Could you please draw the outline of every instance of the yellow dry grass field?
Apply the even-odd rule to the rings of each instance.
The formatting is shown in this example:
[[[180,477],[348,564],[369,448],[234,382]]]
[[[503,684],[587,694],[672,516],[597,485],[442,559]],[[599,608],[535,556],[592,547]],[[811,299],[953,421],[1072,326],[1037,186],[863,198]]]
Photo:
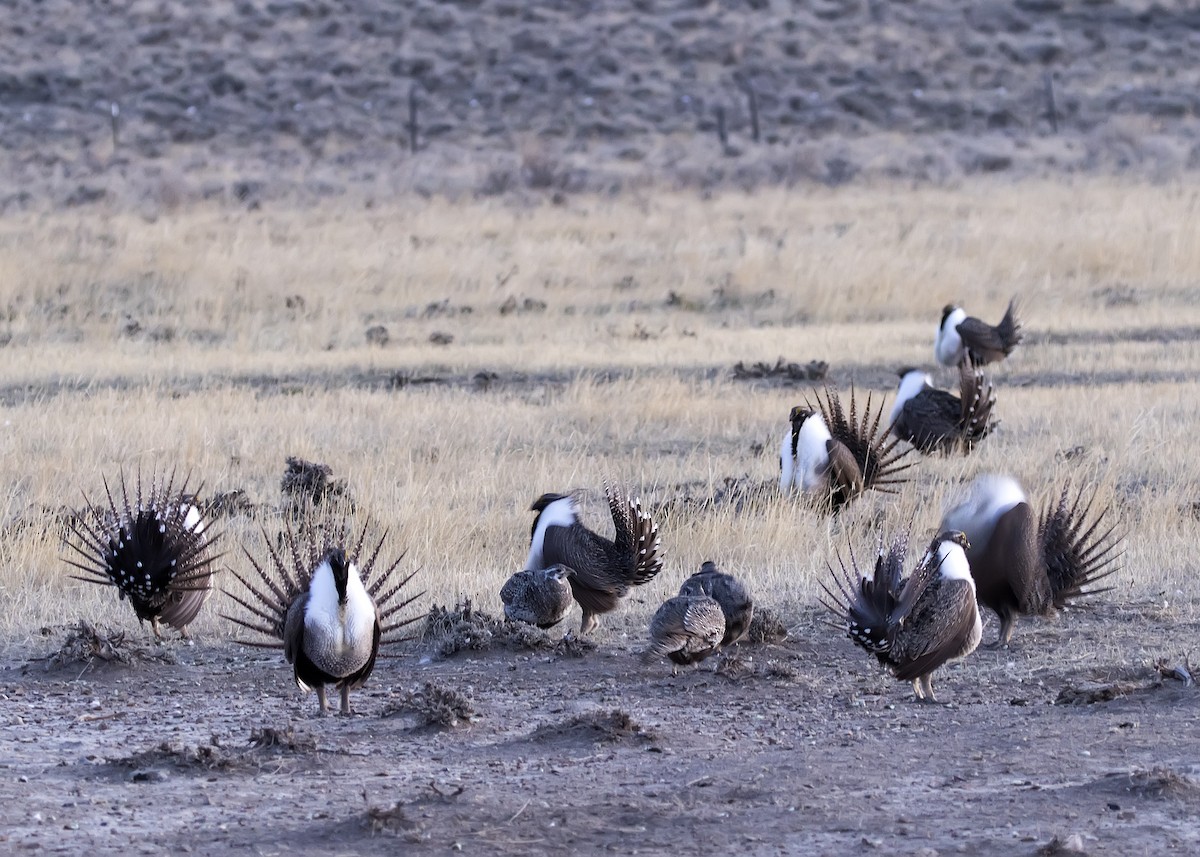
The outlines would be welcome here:
[[[371,208],[348,199],[304,209],[182,208],[151,221],[127,213],[82,211],[10,215],[0,223],[0,527],[0,630],[10,642],[78,618],[133,626],[137,620],[113,592],[69,579],[55,513],[102,493],[102,478],[177,467],[213,493],[241,489],[265,512],[222,518],[224,566],[245,564],[240,545],[258,549],[260,525],[279,530],[280,477],[289,454],[327,464],[350,485],[360,515],[384,527],[427,593],[419,608],[464,598],[498,612],[500,584],[525,561],[533,499],[544,492],[588,488],[587,523],[611,533],[600,489],[605,478],[630,487],[660,511],[666,570],[599,632],[640,636],[653,609],[708,557],[748,580],[762,602],[786,612],[812,605],[835,549],[870,550],[878,537],[910,526],[921,541],[932,533],[946,501],[978,472],[1009,471],[1043,499],[1062,485],[1095,484],[1127,533],[1124,567],[1107,598],[1163,601],[1166,610],[1195,614],[1200,470],[1195,453],[1200,329],[1200,188],[1082,180],[1012,185],[977,183],[951,189],[870,188],[773,190],[752,195],[663,192],[549,201],[409,199]],[[912,481],[898,497],[871,494],[833,520],[770,488],[743,490],[744,502],[702,503],[726,488],[772,482],[789,407],[813,393],[811,385],[734,379],[734,363],[825,360],[832,385],[890,403],[895,368],[933,365],[932,342],[942,306],[950,300],[994,323],[1013,294],[1020,296],[1027,340],[994,374],[1001,426],[971,457],[913,457]],[[195,629],[199,635],[230,635],[223,594],[208,605]],[[386,327],[387,342],[370,344],[366,331]]]

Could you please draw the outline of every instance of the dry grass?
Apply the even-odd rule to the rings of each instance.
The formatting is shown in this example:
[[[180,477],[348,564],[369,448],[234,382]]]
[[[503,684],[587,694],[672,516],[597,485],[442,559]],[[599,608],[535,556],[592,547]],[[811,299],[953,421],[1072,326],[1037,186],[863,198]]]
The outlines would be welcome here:
[[[815,602],[815,582],[835,548],[873,544],[877,530],[910,524],[923,539],[960,483],[987,469],[1010,471],[1047,499],[1061,480],[1098,482],[1129,530],[1125,566],[1109,599],[1156,599],[1194,609],[1199,468],[1192,453],[1200,313],[1200,228],[1194,188],[1086,184],[973,185],[951,190],[870,189],[698,197],[686,194],[573,199],[565,207],[408,200],[387,210],[340,206],[300,211],[185,210],[151,224],[117,211],[103,221],[76,211],[0,221],[0,459],[0,595],[8,605],[0,629],[10,639],[63,620],[134,621],[110,593],[69,580],[57,545],[58,516],[118,468],[176,464],[203,478],[208,493],[242,489],[260,517],[283,505],[279,486],[287,455],[322,462],[346,480],[359,512],[388,527],[429,599],[413,609],[470,598],[483,609],[498,609],[497,591],[526,555],[531,499],[546,491],[599,486],[606,476],[633,485],[662,516],[668,568],[639,601],[605,623],[639,636],[656,604],[707,557],[749,580],[762,603],[787,611]],[[902,497],[869,497],[832,521],[770,491],[746,504],[678,503],[681,495],[712,496],[731,477],[752,485],[775,479],[777,442],[789,409],[807,389],[732,379],[735,362],[828,360],[832,382],[885,388],[893,366],[930,363],[933,330],[942,304],[952,299],[995,321],[1012,293],[1022,295],[1030,340],[996,376],[1002,427],[969,459],[922,459]],[[222,520],[230,564],[244,561],[234,545],[256,534],[258,521],[238,512]],[[196,631],[225,635],[218,609],[205,609]],[[584,507],[588,521],[603,527],[607,515],[598,492]],[[1129,335],[1158,325],[1177,332],[1169,342]],[[424,375],[461,379],[456,384],[384,383]],[[390,332],[386,346],[368,345],[366,330],[382,323]],[[481,370],[500,374],[487,390],[469,382]],[[452,335],[449,346],[429,342],[435,331]]]

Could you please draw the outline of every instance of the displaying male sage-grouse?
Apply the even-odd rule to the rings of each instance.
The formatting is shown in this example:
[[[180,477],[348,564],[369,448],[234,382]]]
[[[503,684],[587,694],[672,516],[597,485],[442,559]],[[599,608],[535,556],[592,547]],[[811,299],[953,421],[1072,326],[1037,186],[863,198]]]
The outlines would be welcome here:
[[[964,550],[969,543],[963,533],[942,531],[909,577],[902,578],[908,543],[906,537],[897,538],[886,552],[880,550],[872,577],[862,577],[851,554],[851,570],[838,557],[841,573],[834,572],[833,577],[837,592],[822,584],[828,600],[822,603],[840,618],[839,625],[855,643],[873,655],[901,680],[911,681],[918,702],[936,702],[932,684],[932,672],[947,662],[966,657],[978,647],[983,629],[976,603],[976,591]]]
[[[808,404],[794,407],[790,414],[790,432],[785,435],[780,450],[782,491],[797,488],[820,505],[829,507],[835,512],[868,489],[895,494],[895,487],[907,479],[898,475],[912,465],[899,463],[910,450],[895,452],[900,440],[880,432],[882,405],[873,411],[869,394],[860,420],[852,389],[848,418],[836,392],[826,387],[824,400],[816,393],[816,409]]]
[[[1074,598],[1103,592],[1108,589],[1084,589],[1116,571],[1121,552],[1115,525],[1106,524],[1107,508],[1092,516],[1096,493],[1084,504],[1082,487],[1072,501],[1065,486],[1056,503],[1049,504],[1038,518],[1019,483],[1008,476],[984,475],[973,481],[964,500],[945,513],[941,527],[963,530],[972,544],[967,555],[978,592],[978,601],[998,614],[1001,624],[996,646],[1010,643],[1018,615],[1047,615]]]
[[[731,575],[721,572],[713,562],[705,561],[699,570],[685,581],[678,592],[682,596],[707,596],[716,601],[721,608],[724,618],[724,633],[719,645],[726,647],[747,637],[753,616],[753,601],[746,586]]]
[[[389,565],[377,564],[386,534],[365,554],[366,524],[351,546],[345,522],[329,526],[308,526],[306,537],[299,537],[288,527],[282,548],[277,548],[264,533],[270,562],[261,563],[245,550],[255,574],[232,572],[247,590],[246,596],[227,590],[227,594],[251,615],[225,617],[249,630],[262,634],[277,642],[238,641],[246,644],[283,649],[287,662],[292,665],[296,683],[302,690],[316,690],[322,717],[328,712],[326,685],[334,685],[341,693],[341,714],[350,714],[349,692],[363,685],[372,672],[380,644],[396,642],[406,638],[382,639],[387,635],[423,617],[392,618],[424,593],[399,600],[400,593],[416,572],[395,580],[401,556]]]
[[[612,611],[634,586],[640,586],[652,580],[662,568],[662,554],[657,525],[641,506],[640,500],[619,494],[606,484],[605,491],[614,525],[614,538],[609,540],[586,528],[579,522],[576,496],[550,493],[542,495],[530,507],[537,515],[532,525],[531,546],[524,568],[536,570],[560,564],[574,570],[569,580],[574,598],[582,609],[581,633],[588,633],[599,625],[597,615]]]
[[[960,378],[959,396],[934,387],[928,374],[915,369],[902,370],[897,396],[890,415],[892,434],[911,444],[921,452],[970,452],[992,429],[991,413],[995,403],[995,395],[991,384],[982,373],[964,360],[959,365]]]
[[[686,665],[700,662],[716,652],[721,646],[726,630],[724,614],[719,603],[707,595],[681,595],[666,600],[656,612],[650,624],[650,645],[641,657],[643,662],[648,664],[665,656],[675,665]],[[673,665],[672,674],[677,674]]]
[[[203,514],[187,487],[187,479],[176,488],[174,473],[163,482],[153,476],[146,491],[139,472],[132,498],[123,473],[120,478],[119,503],[105,479],[106,504],[92,505],[85,495],[85,507],[73,514],[63,535],[64,543],[74,554],[65,561],[87,575],[74,577],[92,583],[115,586],[121,600],[128,598],[140,621],[149,621],[156,637],[161,638],[160,624],[165,623],[188,637],[187,630],[212,591],[213,562],[219,557],[212,551],[216,538],[206,530]]]
[[[965,358],[977,366],[1000,361],[1007,357],[1021,340],[1021,326],[1016,316],[1016,298],[1010,300],[1006,313],[998,325],[992,326],[974,317],[968,317],[963,309],[954,305],[945,305],[935,342],[935,355],[938,362],[952,368]]]
[[[526,569],[513,574],[499,592],[506,617],[511,620],[531,624],[543,629],[551,628],[565,617],[574,601],[569,580],[576,572],[560,563],[545,569]]]

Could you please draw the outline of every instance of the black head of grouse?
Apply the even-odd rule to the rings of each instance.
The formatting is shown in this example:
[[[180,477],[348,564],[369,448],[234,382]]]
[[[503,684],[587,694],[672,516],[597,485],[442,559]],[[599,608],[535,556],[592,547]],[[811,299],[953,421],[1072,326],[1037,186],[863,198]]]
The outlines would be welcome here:
[[[929,375],[917,369],[903,369],[898,391],[890,416],[892,434],[925,453],[958,451],[967,454],[995,427],[991,418],[995,400],[993,387],[982,372],[965,360],[959,363],[959,395],[935,388]]]
[[[132,495],[123,474],[119,478],[119,493],[116,497],[105,480],[106,503],[92,505],[85,496],[85,506],[70,517],[63,541],[72,554],[66,562],[85,574],[75,579],[115,587],[121,600],[128,599],[140,621],[149,621],[156,637],[161,637],[160,624],[166,624],[188,637],[188,629],[212,591],[213,562],[219,557],[213,549],[216,538],[209,530],[193,493],[189,492],[186,479],[177,487],[174,473],[162,480],[153,475],[145,489],[139,470]]]
[[[807,404],[793,408],[790,415],[790,429],[781,446],[781,489],[799,490],[819,507],[837,511],[868,489],[891,493],[907,479],[901,473],[912,465],[902,461],[910,450],[896,451],[900,439],[888,436],[887,430],[881,426],[882,405],[873,409],[870,393],[860,419],[855,394],[851,388],[848,414],[835,390],[825,387],[823,399],[820,392],[815,392],[816,405]]]
[[[833,587],[822,584],[825,595],[821,603],[839,618],[836,624],[853,642],[877,658],[900,680],[911,681],[917,701],[936,702],[932,684],[932,673],[945,663],[966,657],[979,645],[982,629],[974,585],[964,551],[969,542],[962,532],[941,531],[908,578],[903,576],[908,544],[906,536],[895,539],[886,551],[880,549],[871,577],[862,576],[851,552],[849,568],[838,556],[840,571],[831,570]]]
[[[341,692],[341,714],[350,715],[349,692],[363,685],[371,675],[381,643],[401,642],[394,632],[423,617],[396,618],[396,614],[422,595],[400,596],[415,572],[402,577],[396,573],[403,556],[386,565],[378,561],[387,533],[381,534],[372,548],[367,542],[369,525],[365,524],[354,540],[347,521],[309,522],[299,538],[290,526],[281,537],[284,546],[278,549],[264,531],[268,559],[262,563],[246,549],[245,553],[254,573],[233,571],[245,592],[226,591],[247,613],[225,616],[240,626],[270,638],[272,642],[246,644],[282,648],[298,687],[317,691],[320,716],[328,712],[326,686],[333,685]]]
[[[980,603],[996,612],[1001,622],[997,646],[1010,644],[1018,615],[1046,615],[1068,604],[1073,599],[1106,591],[1093,585],[1118,570],[1121,553],[1121,538],[1105,507],[1095,512],[1096,492],[1085,502],[1082,486],[1072,499],[1068,487],[1063,488],[1056,503],[1049,503],[1038,517],[1019,483],[1011,477],[991,474],[977,477],[963,499],[943,515],[942,526],[965,531],[972,545],[967,554]]]
[[[1005,315],[997,325],[992,326],[974,317],[968,317],[963,309],[955,305],[944,306],[935,342],[935,357],[941,365],[953,367],[966,358],[975,366],[1001,361],[1007,357],[1021,340],[1021,325],[1017,318],[1017,303],[1015,297],[1010,301]]]
[[[640,500],[621,493],[605,484],[605,492],[614,526],[614,536],[610,540],[586,528],[578,519],[578,508],[576,495],[546,494],[538,498],[530,508],[538,514],[533,523],[530,549],[525,565],[526,570],[543,569],[562,564],[575,572],[568,578],[574,598],[582,609],[581,633],[588,633],[600,624],[597,616],[615,609],[632,587],[643,585],[653,579],[662,568],[663,554],[655,521],[643,510]]]
[[[748,634],[754,611],[753,601],[748,589],[741,581],[729,574],[720,571],[716,564],[706,560],[699,570],[688,578],[679,589],[679,595],[707,596],[716,601],[721,608],[724,618],[725,631],[720,644],[724,647],[743,640]]]
[[[574,570],[560,564],[543,569],[526,569],[513,574],[501,589],[500,594],[506,617],[511,620],[531,624],[546,630],[562,621],[574,601],[569,579],[575,575]]]

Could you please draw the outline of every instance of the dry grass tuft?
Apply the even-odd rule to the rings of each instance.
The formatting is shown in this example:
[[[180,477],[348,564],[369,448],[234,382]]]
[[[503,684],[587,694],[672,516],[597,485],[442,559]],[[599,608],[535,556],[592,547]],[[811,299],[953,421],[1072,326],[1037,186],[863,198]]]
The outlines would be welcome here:
[[[134,781],[155,779],[154,771],[168,765],[178,770],[191,770],[200,772],[221,770],[226,771],[240,767],[242,763],[238,756],[228,752],[217,743],[190,746],[176,745],[166,741],[155,747],[129,756],[110,759],[107,764],[116,767],[134,769]]]

